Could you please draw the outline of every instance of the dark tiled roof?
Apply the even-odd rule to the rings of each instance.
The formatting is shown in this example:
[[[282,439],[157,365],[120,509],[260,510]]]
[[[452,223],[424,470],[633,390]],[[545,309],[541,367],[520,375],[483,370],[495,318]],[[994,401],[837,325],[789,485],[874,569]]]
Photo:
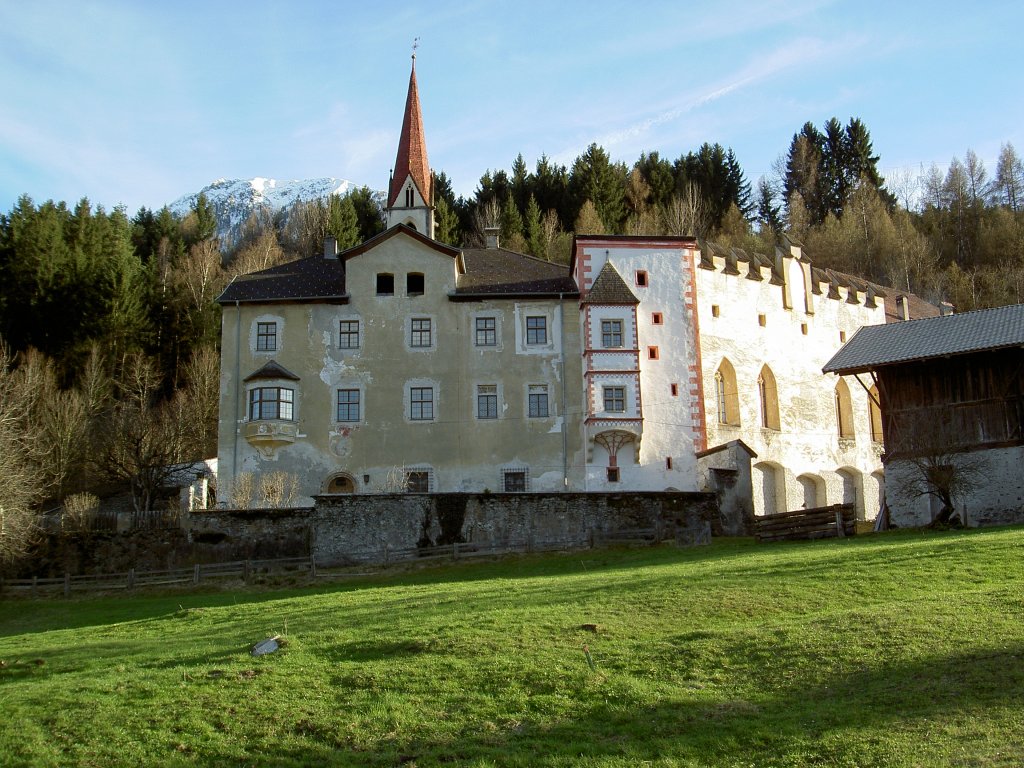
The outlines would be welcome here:
[[[566,266],[549,262],[502,248],[466,248],[462,250],[465,273],[458,275],[454,297],[497,296],[526,296],[535,294],[548,295],[557,294],[578,295],[578,289]]]
[[[345,272],[343,262],[339,259],[326,259],[322,255],[298,260],[234,278],[217,300],[220,304],[260,302],[311,300],[341,300],[345,298]]]
[[[295,381],[299,381],[300,377],[291,372],[272,359],[260,368],[243,379],[246,382],[259,379],[286,379]]]
[[[881,325],[861,327],[824,367],[824,371],[842,374],[862,372],[884,366],[905,362],[925,360],[1024,345],[1024,303],[1004,307]]]
[[[621,305],[626,304],[633,305],[640,304],[639,300],[633,293],[610,262],[606,261],[583,302],[584,304]]]

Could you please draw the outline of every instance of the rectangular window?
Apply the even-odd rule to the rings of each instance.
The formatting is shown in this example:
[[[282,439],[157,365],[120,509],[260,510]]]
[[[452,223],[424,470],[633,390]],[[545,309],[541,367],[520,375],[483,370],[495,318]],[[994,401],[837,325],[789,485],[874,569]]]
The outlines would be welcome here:
[[[549,416],[548,397],[547,385],[530,385],[528,392],[528,415],[532,418],[541,418]]]
[[[496,318],[492,317],[480,317],[475,319],[475,342],[476,346],[496,346]]]
[[[411,329],[410,346],[422,348],[431,346],[431,319],[411,319]]]
[[[359,320],[341,320],[339,326],[339,348],[344,349],[358,349],[360,345]]]
[[[604,320],[601,322],[602,334],[602,346],[606,348],[617,348],[623,346],[622,320]]]
[[[477,418],[482,419],[497,419],[498,415],[497,390],[497,385],[478,385],[477,390]]]
[[[407,273],[407,287],[406,292],[407,296],[416,296],[423,295],[425,291],[425,279],[423,273]]]
[[[673,464],[672,459],[671,457],[666,457],[666,469],[670,470],[673,468]]]
[[[636,270],[636,285],[639,287],[648,287],[648,273],[644,270]]]
[[[429,482],[430,476],[428,471],[424,470],[408,470],[405,476],[405,487],[407,493],[429,493]]]
[[[660,312],[653,312],[652,315],[652,325],[659,325],[663,324],[663,314]]]
[[[294,391],[291,389],[275,387],[262,387],[249,390],[249,421],[254,421],[271,419],[292,420],[294,413]]]
[[[503,490],[507,493],[522,493],[527,491],[527,472],[522,470],[507,470],[503,472]]]
[[[412,387],[410,390],[410,420],[433,420],[434,414],[433,389],[429,387]]]
[[[276,322],[257,322],[257,333],[256,342],[257,351],[274,351],[277,349],[276,338]]]
[[[526,342],[528,345],[547,344],[547,318],[542,316],[529,316],[526,318],[527,326],[527,338]]]
[[[387,273],[378,273],[376,276],[376,295],[394,295],[394,275]]]
[[[619,482],[619,467],[607,467],[607,481],[610,482],[615,483]]]
[[[655,360],[659,359],[660,355],[659,348],[656,346],[648,346],[648,356],[650,360]]]
[[[625,387],[603,387],[604,410],[608,412],[625,412]]]
[[[671,383],[670,388],[671,395],[674,397],[678,396],[678,384],[676,383]]]
[[[342,422],[358,422],[360,419],[360,391],[357,389],[344,389],[337,392],[337,421]]]

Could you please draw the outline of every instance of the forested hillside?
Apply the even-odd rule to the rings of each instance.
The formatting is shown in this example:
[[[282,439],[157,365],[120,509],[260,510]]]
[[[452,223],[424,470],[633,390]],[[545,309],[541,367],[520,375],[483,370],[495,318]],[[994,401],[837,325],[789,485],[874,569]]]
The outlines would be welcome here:
[[[83,200],[74,205],[21,198],[10,212],[0,215],[0,331],[5,347],[0,364],[0,459],[6,472],[3,537],[14,510],[30,510],[111,481],[132,482],[139,507],[150,506],[162,477],[158,467],[215,454],[219,373],[216,359],[221,315],[214,300],[232,276],[320,252],[324,236],[331,233],[345,249],[384,228],[377,197],[365,188],[294,206],[285,214],[253,213],[230,250],[217,241],[213,209],[201,194],[190,214],[178,218],[168,210],[108,211]],[[472,197],[456,197],[444,172],[435,175],[436,238],[452,244],[480,244],[484,227],[499,226],[504,246],[556,262],[568,262],[573,232],[694,235],[736,248],[770,253],[779,232],[801,241],[816,265],[853,273],[934,299],[948,299],[960,310],[1018,302],[1024,297],[1024,166],[1011,145],[1005,145],[991,171],[969,150],[943,173],[937,168],[883,179],[867,127],[856,118],[844,125],[833,118],[819,128],[807,122],[794,136],[773,174],[752,185],[732,150],[709,142],[671,161],[655,151],[642,154],[632,166],[612,160],[603,148],[593,144],[568,167],[542,156],[531,171],[520,154],[507,170],[487,170]]]

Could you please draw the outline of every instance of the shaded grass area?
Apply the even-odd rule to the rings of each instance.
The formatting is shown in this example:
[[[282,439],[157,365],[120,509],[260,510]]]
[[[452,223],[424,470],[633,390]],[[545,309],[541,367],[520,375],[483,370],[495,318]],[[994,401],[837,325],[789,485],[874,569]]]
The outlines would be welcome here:
[[[0,693],[6,725],[0,732],[2,763],[14,765],[327,765],[842,766],[895,765],[1006,766],[1024,764],[1024,565],[1024,529],[1011,528],[978,532],[894,533],[866,538],[758,546],[747,540],[722,541],[705,548],[589,552],[441,568],[284,591],[247,591],[0,603]],[[287,644],[275,654],[253,659],[248,647],[271,634],[282,634]]]

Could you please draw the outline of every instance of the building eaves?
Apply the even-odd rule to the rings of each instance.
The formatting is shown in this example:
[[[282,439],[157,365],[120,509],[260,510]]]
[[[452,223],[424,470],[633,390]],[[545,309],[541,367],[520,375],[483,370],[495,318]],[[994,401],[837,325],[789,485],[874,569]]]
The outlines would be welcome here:
[[[864,372],[886,366],[909,362],[914,362],[1014,347],[1024,347],[1024,304],[1019,304],[958,314],[861,327],[853,336],[824,366],[823,372],[843,375]]]
[[[300,377],[290,371],[282,366],[273,359],[257,370],[245,377],[242,381],[247,382],[262,379],[283,379],[295,381],[299,381]]]

